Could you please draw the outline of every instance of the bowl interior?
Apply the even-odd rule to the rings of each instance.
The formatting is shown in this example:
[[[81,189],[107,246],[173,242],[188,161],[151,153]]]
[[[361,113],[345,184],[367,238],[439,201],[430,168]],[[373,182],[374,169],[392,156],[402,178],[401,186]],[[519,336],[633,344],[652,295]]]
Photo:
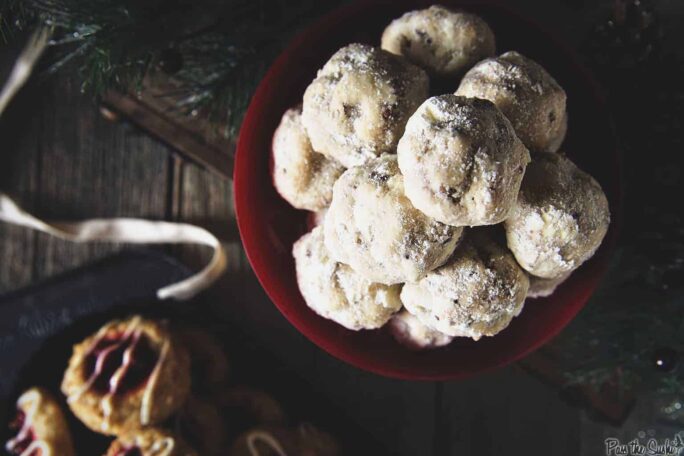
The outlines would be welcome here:
[[[402,347],[384,330],[353,332],[318,316],[306,306],[297,286],[291,248],[294,241],[307,231],[306,212],[293,209],[275,192],[270,173],[271,137],[285,110],[301,102],[304,90],[315,76],[316,72],[338,48],[353,42],[378,45],[383,28],[401,13],[430,4],[418,1],[378,2],[359,3],[344,7],[323,18],[296,38],[274,63],[260,85],[252,100],[240,133],[234,171],[236,209],[240,231],[247,255],[257,276],[270,298],[290,322],[308,338],[334,356],[360,368],[388,376],[411,379],[459,379],[514,361],[542,345],[559,332],[585,304],[605,271],[616,223],[612,224],[608,236],[595,256],[578,270],[549,298],[528,300],[522,313],[501,334],[475,342],[468,339],[457,339],[446,348],[416,353]],[[602,99],[592,79],[579,64],[576,56],[537,26],[501,5],[450,1],[442,2],[483,16],[493,29],[497,39],[497,53],[516,50],[540,62],[566,90],[568,96],[569,130],[563,149],[574,162],[597,179],[608,195],[614,220],[618,210],[618,159],[610,122]],[[440,93],[455,92],[458,80],[440,82]]]

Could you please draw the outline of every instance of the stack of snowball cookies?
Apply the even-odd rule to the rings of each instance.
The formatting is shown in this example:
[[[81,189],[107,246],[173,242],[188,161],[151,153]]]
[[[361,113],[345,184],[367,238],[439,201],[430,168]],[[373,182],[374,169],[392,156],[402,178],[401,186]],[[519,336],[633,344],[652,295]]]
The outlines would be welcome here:
[[[410,12],[388,24],[382,36],[381,48],[360,44],[346,45],[331,57],[305,91],[302,105],[286,111],[273,137],[273,181],[280,195],[295,208],[314,212],[315,227],[292,246],[299,287],[308,306],[320,315],[352,330],[375,329],[387,325],[395,338],[411,350],[444,346],[457,337],[479,338],[498,334],[521,312],[526,298],[547,296],[599,248],[610,223],[609,203],[599,184],[569,160],[560,149],[568,126],[565,91],[541,65],[513,50],[496,56],[494,32],[479,16],[434,5],[427,9]],[[454,82],[455,93],[429,97],[429,78]]]

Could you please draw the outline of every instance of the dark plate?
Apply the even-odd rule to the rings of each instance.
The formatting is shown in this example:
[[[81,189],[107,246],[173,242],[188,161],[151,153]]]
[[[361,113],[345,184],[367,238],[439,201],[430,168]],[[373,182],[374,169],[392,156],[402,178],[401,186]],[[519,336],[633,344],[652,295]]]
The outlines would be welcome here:
[[[118,255],[25,289],[0,297],[0,418],[2,443],[9,437],[5,423],[13,416],[15,400],[24,389],[33,386],[42,386],[53,392],[64,403],[59,386],[74,344],[95,331],[108,320],[137,313],[180,323],[200,326],[216,336],[225,345],[231,368],[231,383],[255,387],[269,392],[282,404],[292,424],[308,421],[336,436],[347,450],[360,452],[369,449],[375,454],[386,454],[365,431],[336,411],[325,398],[314,395],[311,386],[252,340],[249,335],[233,325],[225,324],[211,312],[206,298],[200,297],[190,302],[158,302],[154,296],[158,288],[188,276],[190,270],[173,259],[153,251],[135,251]],[[102,455],[110,440],[92,433],[70,415],[78,455]]]

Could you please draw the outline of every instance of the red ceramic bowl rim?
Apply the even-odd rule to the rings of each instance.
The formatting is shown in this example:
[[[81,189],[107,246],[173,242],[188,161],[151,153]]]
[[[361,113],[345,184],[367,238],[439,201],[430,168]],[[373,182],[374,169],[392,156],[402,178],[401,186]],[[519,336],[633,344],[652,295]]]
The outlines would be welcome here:
[[[263,113],[268,110],[268,100],[271,85],[287,68],[289,62],[306,42],[328,28],[329,24],[335,23],[360,13],[370,4],[384,2],[380,0],[376,2],[361,1],[341,7],[324,16],[294,38],[271,66],[257,88],[245,115],[237,143],[233,177],[234,185],[235,208],[238,227],[247,257],[260,283],[270,299],[293,326],[310,340],[331,355],[361,369],[392,378],[411,380],[453,380],[472,376],[473,372],[467,372],[462,375],[450,373],[422,375],[385,367],[379,367],[368,360],[355,357],[324,337],[320,337],[294,312],[287,305],[283,305],[283,293],[272,285],[268,275],[267,258],[258,254],[257,237],[252,233],[246,215],[251,210],[249,196],[246,191],[251,141],[257,130],[254,126]],[[576,294],[576,300],[582,303],[569,309],[563,309],[543,337],[528,345],[526,349],[503,356],[487,367],[477,369],[477,373],[487,372],[521,359],[553,339],[577,314],[586,304],[608,268],[608,261],[616,243],[621,217],[621,192],[620,172],[622,168],[615,137],[613,124],[608,114],[605,99],[599,86],[589,71],[580,62],[575,52],[533,21],[520,15],[504,4],[495,1],[482,2],[496,6],[515,18],[528,24],[544,35],[558,48],[563,50],[572,60],[572,64],[592,89],[597,108],[606,113],[606,119],[609,123],[614,144],[614,157],[616,168],[614,189],[617,193],[611,203],[612,222],[601,249],[606,251],[595,266],[595,270],[601,272],[586,279],[581,293]],[[469,2],[460,2],[466,6]]]

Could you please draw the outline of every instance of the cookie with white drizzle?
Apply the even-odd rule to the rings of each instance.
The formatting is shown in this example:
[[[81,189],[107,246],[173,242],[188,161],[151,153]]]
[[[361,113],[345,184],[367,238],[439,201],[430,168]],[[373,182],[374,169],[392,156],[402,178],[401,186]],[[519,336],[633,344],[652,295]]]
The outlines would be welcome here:
[[[452,10],[440,5],[434,5],[426,9],[409,12],[391,22],[385,29],[382,36],[382,48],[394,54],[400,55],[427,71],[431,75],[441,77],[453,77],[462,74],[479,61],[495,54],[495,35],[485,21],[474,14]]]
[[[203,456],[223,456],[226,442],[226,423],[220,413],[220,406],[215,400],[191,396],[179,412],[178,411],[167,426]]]
[[[303,423],[295,428],[289,428],[268,426],[253,428],[242,434],[234,443],[228,452],[228,456],[292,456],[296,455],[317,456],[338,456],[342,454],[341,448],[333,436],[309,423]]]
[[[211,333],[199,327],[179,327],[175,331],[178,340],[186,349],[190,356],[190,360],[193,394],[207,396],[224,389],[229,376],[230,366],[224,348],[219,340]]]
[[[303,100],[302,120],[314,150],[336,160],[346,167],[357,166],[384,153],[393,153],[408,118],[428,95],[428,77],[424,71],[401,57],[372,46],[355,43],[344,47],[335,53],[318,73],[316,78],[306,89]]]
[[[188,353],[178,342],[164,323],[145,319],[138,315],[124,320],[117,320],[107,323],[97,332],[75,346],[62,382],[62,390],[73,413],[87,426],[95,432],[111,435],[116,435],[127,430],[154,425],[164,421],[184,403],[190,391],[190,369]]]
[[[198,456],[198,453],[187,445],[181,438],[163,429],[152,427],[141,429],[136,429],[128,431],[120,435],[111,444],[105,456]]]
[[[268,393],[252,387],[244,386],[233,386],[217,394],[214,400],[226,425],[226,437],[235,438],[240,434],[255,426],[279,426],[284,424],[287,420],[286,414],[280,403]]]
[[[385,154],[361,166],[348,169],[335,184],[333,191],[333,200],[324,220],[324,239],[331,256],[335,261],[346,264],[370,281],[389,285],[418,280],[445,262],[454,250],[462,232],[462,228],[445,225],[428,216],[413,206],[404,193],[404,179],[399,170],[396,155]]]
[[[405,309],[393,316],[387,325],[392,336],[402,345],[412,350],[419,350],[436,348],[444,346],[450,343],[454,338],[424,324],[416,317]]]
[[[521,141],[532,151],[547,152],[555,152],[560,148],[567,130],[566,93],[554,78],[539,64],[515,51],[509,51],[497,57],[486,59],[474,66],[463,78],[455,95],[491,100],[504,114],[509,119]]]
[[[6,443],[5,448],[10,455],[23,456],[74,456],[75,452],[71,435],[66,418],[57,400],[46,390],[34,387],[23,393],[17,401],[17,414],[10,426],[15,435]]]

